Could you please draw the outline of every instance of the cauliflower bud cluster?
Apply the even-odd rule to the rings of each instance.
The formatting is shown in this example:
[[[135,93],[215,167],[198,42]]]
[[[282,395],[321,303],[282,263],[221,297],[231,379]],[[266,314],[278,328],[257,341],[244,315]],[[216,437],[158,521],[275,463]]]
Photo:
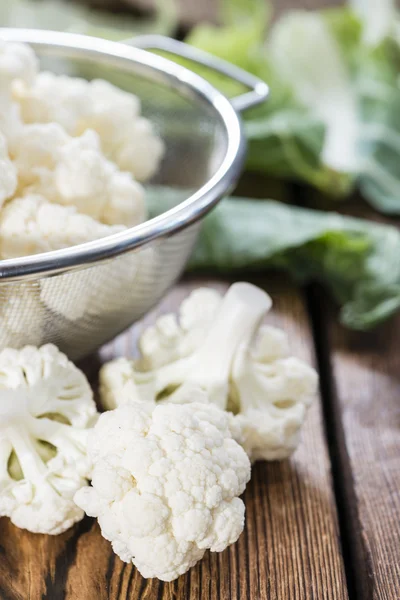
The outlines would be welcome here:
[[[28,346],[21,350],[7,349],[0,352],[0,516],[8,516],[15,525],[36,533],[59,534],[84,517],[84,512],[73,501],[74,493],[86,484],[90,474],[91,464],[86,451],[88,433],[95,421],[97,413],[91,389],[84,375],[55,346],[47,345],[40,348]]]
[[[90,437],[89,454],[94,464],[91,487],[83,488],[75,494],[75,501],[88,515],[97,517],[104,537],[112,542],[113,550],[126,562],[132,561],[144,577],[170,581],[184,573],[201,559],[207,549],[218,553],[237,540],[244,527],[244,503],[238,496],[243,492],[250,477],[250,462],[243,448],[231,437],[229,414],[205,402],[200,392],[188,395],[191,400],[198,396],[199,401],[182,404],[131,403],[102,415]]]
[[[0,42],[0,260],[59,249],[109,235],[140,223],[146,219],[145,194],[141,183],[154,174],[161,160],[164,148],[151,123],[141,116],[139,99],[103,80],[88,81],[39,71],[38,61],[32,49],[24,44]]]

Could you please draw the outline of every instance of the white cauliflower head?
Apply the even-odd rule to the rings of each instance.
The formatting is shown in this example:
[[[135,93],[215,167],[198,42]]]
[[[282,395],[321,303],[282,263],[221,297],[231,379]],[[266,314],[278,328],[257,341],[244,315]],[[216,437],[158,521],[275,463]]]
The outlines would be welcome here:
[[[34,193],[44,196],[51,202],[63,205],[74,205],[80,212],[109,225],[120,224],[132,226],[142,222],[146,215],[144,199],[144,191],[141,185],[135,181],[130,174],[120,172],[115,165],[105,158],[101,150],[98,135],[93,131],[88,130],[81,137],[71,138],[60,125],[53,123],[48,124],[26,125],[12,145],[12,155],[19,174],[20,193],[27,189],[29,193]]]
[[[139,344],[143,357],[138,360],[118,359],[105,365],[100,371],[100,392],[102,403],[107,409],[139,399],[146,401],[168,401],[169,395],[183,384],[197,385],[207,392],[212,403],[235,414],[246,450],[252,460],[282,458],[294,451],[299,439],[299,432],[305,418],[306,410],[316,392],[317,376],[314,370],[296,358],[287,356],[287,342],[284,333],[273,328],[260,325],[271,304],[270,298],[261,290],[248,283],[233,284],[224,297],[212,290],[195,290],[181,306],[180,323],[171,315],[163,316],[142,334]]]
[[[112,542],[114,551],[126,562],[132,561],[144,577],[170,581],[184,573],[202,557],[207,549],[219,552],[237,540],[244,527],[244,505],[238,496],[243,492],[250,477],[250,465],[246,452],[231,438],[228,413],[200,401],[187,404],[171,404],[133,403],[101,415],[90,437],[89,454],[94,464],[92,485],[77,492],[74,500],[88,515],[97,517],[104,537]]]
[[[123,226],[110,226],[99,223],[87,215],[78,214],[74,206],[62,206],[50,203],[43,197],[36,195],[28,195],[21,198],[16,198],[10,201],[5,205],[0,213],[0,255],[2,259],[6,259],[35,254],[72,246],[106,236],[123,230]]]
[[[86,484],[90,471],[90,461],[86,452],[88,430],[94,423],[97,414],[90,387],[84,375],[55,346],[47,345],[40,348],[27,346],[21,350],[5,349],[0,354],[0,516],[8,516],[16,526],[38,533],[57,534],[63,532],[83,517],[83,511],[73,503],[73,494]]]
[[[105,155],[124,171],[129,171],[138,181],[145,181],[154,174],[158,167],[164,152],[164,145],[148,120],[140,116],[140,102],[136,96],[118,88],[106,81],[100,80],[86,81],[82,79],[56,75],[43,71],[36,78],[32,85],[19,81],[13,86],[13,97],[20,107],[22,117],[25,123],[59,123],[71,136],[78,136],[89,130],[96,131],[100,138],[101,147]]]

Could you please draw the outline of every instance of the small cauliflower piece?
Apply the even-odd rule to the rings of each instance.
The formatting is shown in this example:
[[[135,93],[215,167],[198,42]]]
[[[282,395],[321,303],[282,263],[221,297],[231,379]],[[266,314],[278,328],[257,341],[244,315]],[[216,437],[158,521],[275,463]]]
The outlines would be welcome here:
[[[47,202],[45,198],[37,195],[29,195],[24,197],[11,200],[5,205],[0,213],[0,255],[2,259],[7,259],[35,254],[68,247],[110,235],[123,230],[123,226],[108,226],[99,223],[88,216],[79,214],[73,206],[65,207]]]
[[[46,197],[48,201],[66,206],[73,205],[80,212],[109,225],[123,224],[129,227],[142,222],[146,215],[143,187],[128,173],[118,171],[116,166],[105,158],[101,150],[98,135],[92,131],[86,131],[81,137],[71,138],[59,124],[53,123],[42,125],[26,125],[11,147],[11,153],[18,171],[20,187],[20,193],[34,193]]]
[[[83,79],[57,75],[43,71],[36,78],[33,84],[17,81],[13,87],[13,97],[20,107],[22,117],[25,123],[60,123],[71,136],[78,136],[88,130],[96,131],[100,138],[102,150],[107,157],[118,165],[120,169],[131,172],[138,181],[145,181],[156,172],[164,152],[163,142],[156,134],[150,121],[140,116],[140,103],[137,97],[114,86],[107,81],[99,80],[87,81]]]
[[[9,158],[6,138],[0,132],[0,210],[5,201],[13,196],[17,188],[17,172],[16,168]]]
[[[181,306],[180,323],[171,315],[162,316],[154,325],[143,333],[139,342],[142,358],[138,360],[120,358],[105,365],[100,372],[100,393],[103,406],[108,409],[139,399],[146,401],[168,401],[170,393],[184,384],[196,385],[207,391],[211,402],[233,413],[241,431],[241,438],[251,460],[284,458],[294,450],[299,440],[299,432],[306,416],[306,410],[316,392],[317,376],[314,370],[301,361],[287,355],[287,341],[284,333],[276,329],[260,325],[271,304],[269,296],[254,286],[244,283],[233,284],[224,297],[211,290],[196,290]]]
[[[27,85],[33,85],[38,71],[38,60],[34,52],[28,45],[19,43],[5,42],[0,40],[0,82],[1,94],[7,93],[11,95],[11,88],[14,81],[17,80]]]
[[[112,542],[113,550],[126,562],[132,561],[144,577],[171,581],[184,573],[201,559],[207,549],[218,553],[237,540],[244,527],[244,505],[238,496],[243,492],[250,477],[250,463],[246,454],[230,434],[228,413],[204,402],[193,402],[186,404],[173,404],[133,403],[101,415],[90,437],[88,451],[93,464],[92,487],[83,488],[75,494],[75,502],[89,515],[97,518],[104,537]]]
[[[142,253],[131,253],[110,261],[77,271],[72,272],[53,278],[44,279],[40,282],[41,294],[41,299],[47,308],[70,321],[78,321],[82,318],[92,315],[95,317],[107,311],[111,315],[114,311],[120,315],[121,309],[121,301],[125,300],[129,307],[130,300],[129,291],[122,296],[115,293],[116,286],[124,280],[124,290],[128,289],[129,282],[135,286]]]
[[[40,123],[58,123],[71,135],[75,135],[77,121],[90,109],[87,105],[87,94],[88,82],[80,78],[74,78],[64,75],[58,75],[43,70],[35,77],[34,81],[28,82],[18,80],[13,83],[12,91],[14,100],[18,103],[23,121],[27,124]]]
[[[53,344],[40,347],[27,346],[21,350],[5,349],[0,354],[0,516],[7,516],[17,526],[36,533],[59,534],[84,517],[84,513],[73,501],[74,493],[87,484],[91,466],[86,450],[88,431],[94,424],[97,414],[90,387],[84,375]]]
[[[44,307],[40,300],[39,286],[32,284],[14,284],[11,286],[4,285],[0,287],[0,321],[1,325],[0,332],[1,346],[3,347],[20,345],[20,340],[25,340],[29,337],[29,343],[35,344],[40,342],[44,334]]]
[[[122,135],[117,136],[112,146],[105,139],[104,146],[106,154],[123,170],[130,171],[138,181],[147,181],[155,174],[163,156],[165,149],[162,140],[156,135],[152,123],[147,119],[141,117],[132,122]]]
[[[139,339],[139,347],[142,357],[140,364],[142,370],[154,369],[176,360],[187,356],[194,352],[203,340],[206,332],[213,320],[222,300],[221,296],[216,290],[209,288],[199,288],[190,293],[188,298],[184,299],[180,306],[179,313],[179,318],[173,313],[166,314],[159,317],[154,325],[146,328]]]
[[[288,341],[283,331],[269,326],[264,326],[259,329],[258,339],[254,345],[242,344],[235,355],[231,371],[231,389],[228,401],[228,409],[237,415],[236,419],[242,433],[242,444],[253,462],[257,460],[273,460],[286,458],[295,450],[299,442],[300,431],[308,409],[316,393],[318,380],[316,372],[309,366],[297,358],[288,356]]]

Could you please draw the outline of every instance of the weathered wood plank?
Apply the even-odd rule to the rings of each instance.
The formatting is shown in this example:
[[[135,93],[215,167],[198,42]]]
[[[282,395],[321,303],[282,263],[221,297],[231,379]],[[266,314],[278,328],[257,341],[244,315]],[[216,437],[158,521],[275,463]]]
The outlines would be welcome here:
[[[342,509],[349,538],[342,542],[349,544],[353,567],[357,598],[364,600],[397,600],[400,596],[400,388],[399,383],[400,361],[399,345],[400,331],[400,316],[380,328],[375,333],[361,334],[347,331],[338,324],[337,318],[318,295],[317,302],[321,306],[320,327],[320,342],[330,348],[331,357],[326,357],[326,373],[328,396],[326,400],[329,405],[338,460],[337,467],[342,479]]]

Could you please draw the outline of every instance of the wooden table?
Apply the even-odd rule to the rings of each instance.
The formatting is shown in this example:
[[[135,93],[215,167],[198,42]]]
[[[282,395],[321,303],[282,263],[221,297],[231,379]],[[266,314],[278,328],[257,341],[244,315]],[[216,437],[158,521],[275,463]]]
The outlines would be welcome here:
[[[169,584],[142,579],[133,566],[118,559],[92,519],[87,518],[64,534],[56,537],[34,535],[13,527],[7,519],[0,519],[0,600],[322,600],[400,600],[400,316],[376,332],[368,335],[348,332],[338,325],[335,311],[318,288],[296,289],[286,278],[262,272],[251,280],[269,291],[274,300],[274,307],[267,321],[285,329],[289,335],[293,354],[314,363],[320,371],[321,391],[309,413],[300,447],[291,459],[283,462],[257,464],[244,496],[247,514],[245,531],[236,544],[221,554],[210,554],[185,576]],[[100,363],[116,356],[134,354],[138,332],[143,327],[141,322],[82,365],[95,386]],[[145,322],[153,320],[157,313],[173,310],[195,285],[212,285],[224,291],[231,281],[188,278],[177,285]],[[268,196],[266,184],[250,178],[251,191],[257,195]],[[245,193],[249,181],[240,188]],[[238,279],[249,279],[245,273]]]
[[[87,518],[63,535],[55,537],[35,535],[13,527],[7,519],[0,519],[0,600],[345,600],[398,600],[400,596],[400,392],[398,380],[400,369],[400,317],[374,334],[364,335],[345,332],[337,323],[336,316],[318,290],[300,291],[284,278],[267,274],[261,274],[251,280],[269,291],[274,299],[274,308],[267,321],[285,329],[289,333],[292,353],[320,367],[321,393],[309,412],[301,445],[289,461],[256,464],[244,497],[247,513],[245,530],[237,543],[221,554],[209,554],[188,574],[169,584],[143,580],[133,566],[118,559],[92,519]],[[122,335],[83,364],[91,382],[95,385],[99,364],[115,356],[132,355],[142,323]],[[212,285],[223,291],[230,282],[226,280],[197,279],[189,278],[177,285],[145,322],[151,321],[157,313],[173,310],[195,285]]]

